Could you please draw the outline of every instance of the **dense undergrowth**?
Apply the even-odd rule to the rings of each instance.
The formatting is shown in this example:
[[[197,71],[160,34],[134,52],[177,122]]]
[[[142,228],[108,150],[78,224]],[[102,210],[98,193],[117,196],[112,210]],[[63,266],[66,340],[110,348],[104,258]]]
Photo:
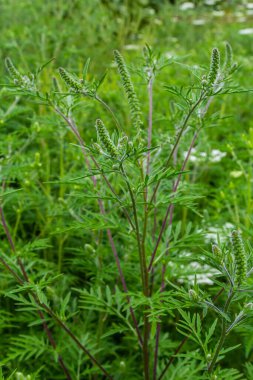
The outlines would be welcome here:
[[[175,379],[253,379],[252,322],[252,208],[253,127],[252,122],[252,18],[251,5],[244,1],[226,2],[179,2],[175,6],[164,1],[88,1],[9,1],[1,4],[1,21],[0,160],[1,189],[0,304],[0,362],[3,379]]]

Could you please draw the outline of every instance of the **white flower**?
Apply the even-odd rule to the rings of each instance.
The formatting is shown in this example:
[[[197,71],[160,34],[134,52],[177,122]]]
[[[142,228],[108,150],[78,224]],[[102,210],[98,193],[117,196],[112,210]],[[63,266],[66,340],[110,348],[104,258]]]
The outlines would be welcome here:
[[[228,236],[230,235],[231,229],[232,231],[235,227],[234,225],[229,222],[224,223],[222,227],[223,228],[214,226],[209,227],[208,231],[205,235],[205,241],[206,243],[210,243],[211,242],[216,243],[217,241],[218,235],[221,242],[222,243],[226,241]]]
[[[221,17],[225,15],[225,12],[221,10],[222,11],[213,11],[212,15],[213,13],[213,16],[217,17]]]
[[[126,50],[137,50],[141,49],[141,46],[139,45],[131,44],[127,44],[129,45],[125,45],[124,48]]]
[[[161,20],[157,18],[155,18],[153,22],[154,22],[154,24],[158,25],[162,25],[162,20]]]
[[[253,9],[249,9],[248,11],[247,9],[247,15],[252,16],[253,14]]]
[[[207,153],[205,152],[198,152],[196,148],[192,148],[191,154],[189,160],[189,161],[194,162],[201,162],[205,161],[207,157]],[[188,152],[187,151],[183,153],[185,159],[186,157]]]
[[[224,229],[231,230],[235,229],[235,227],[232,223],[226,222],[223,226]]]
[[[172,52],[167,52],[163,55],[168,59],[174,58],[172,57],[174,56]]]
[[[213,242],[217,241],[217,235],[219,235],[221,241],[223,241],[225,240],[225,236],[223,235],[221,235],[221,229],[220,229],[216,227],[210,227],[205,235],[205,239],[206,243]]]
[[[204,3],[206,5],[210,5],[211,6],[216,4],[216,0],[205,0]]]
[[[212,281],[213,276],[217,274],[217,273],[216,269],[209,267],[211,266],[205,265],[201,265],[200,263],[194,261],[194,262],[189,263],[188,267],[187,265],[187,270],[189,274],[189,267],[190,269],[190,275],[183,275],[179,280],[180,284],[186,282],[192,284],[196,283],[195,282],[195,277],[198,284],[203,284],[212,285],[213,283],[213,279]],[[186,265],[181,265],[180,268],[182,269],[186,269]]]
[[[182,3],[179,8],[180,10],[184,11],[189,9],[193,9],[195,7],[193,3],[191,2],[184,2],[186,3]]]
[[[253,9],[253,3],[249,3],[245,6],[249,9]]]
[[[209,157],[206,152],[199,152],[195,149],[197,148],[193,148],[189,159],[190,162],[202,162],[207,160],[205,159],[209,159],[212,163],[220,162],[221,161],[223,157],[225,157],[227,153],[225,152],[223,152],[217,149],[213,149],[210,154]],[[184,153],[183,151],[184,158],[186,158],[188,152],[186,150]]]
[[[213,285],[213,280],[210,279],[213,277],[213,273],[204,273],[202,274],[196,274],[196,281],[198,284],[202,284]],[[190,284],[194,284],[195,280],[195,275],[191,275],[187,277]]]
[[[214,149],[211,151],[211,155],[210,160],[212,162],[220,162],[222,158],[226,156],[227,153],[226,152],[222,152],[216,149]]]
[[[193,20],[192,23],[193,25],[200,26],[204,25],[206,22],[204,19],[195,19],[197,20]]]
[[[239,11],[235,12],[234,11],[234,16],[237,17],[241,17],[245,14],[243,12]]]
[[[231,171],[230,174],[230,176],[234,178],[238,178],[243,175],[243,172],[241,171]]]
[[[239,33],[241,35],[249,35],[253,34],[253,28],[248,28],[244,29],[239,30],[238,34]]]

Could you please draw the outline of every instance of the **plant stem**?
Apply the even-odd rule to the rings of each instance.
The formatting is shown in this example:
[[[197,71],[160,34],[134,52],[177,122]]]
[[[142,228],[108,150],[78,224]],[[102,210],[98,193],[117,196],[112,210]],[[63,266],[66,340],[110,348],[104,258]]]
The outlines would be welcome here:
[[[120,165],[120,169],[123,176],[125,180],[131,200],[133,211],[134,219],[135,223],[136,237],[138,248],[139,257],[141,274],[142,283],[143,293],[146,294],[147,276],[147,274],[145,274],[146,262],[145,256],[144,258],[141,243],[141,239],[139,225],[137,213],[137,211],[135,199],[132,189],[122,163]]]
[[[222,321],[221,335],[212,359],[208,367],[208,372],[211,374],[214,368],[220,352],[223,346],[224,342],[226,338],[226,322],[224,317]],[[224,313],[227,313],[229,307],[234,295],[233,288],[234,287],[231,287],[229,293],[229,294],[224,307]]]
[[[166,214],[163,220],[161,229],[154,249],[151,258],[148,268],[148,271],[150,271],[152,267],[155,256],[162,237],[164,231],[166,227],[167,219],[174,207],[175,206],[171,203],[168,207],[166,213]],[[189,148],[186,156],[180,171],[182,172],[184,171],[190,156],[193,147],[198,136],[198,132],[197,130],[194,134],[194,135]],[[181,172],[178,176],[176,181],[173,187],[173,191],[171,192],[175,193],[177,190],[182,176]]]
[[[85,143],[80,135],[76,125],[73,119],[68,117],[57,107],[53,106],[55,112],[59,114],[65,121],[70,128],[73,133],[76,137],[82,149],[83,154],[84,158],[87,168],[91,171],[90,163],[86,155],[85,150]],[[128,290],[123,272],[121,266],[120,261],[112,235],[111,230],[107,228],[107,234],[109,241],[116,263],[123,289],[125,293],[128,293]],[[130,298],[131,297],[127,296],[127,301],[130,306],[130,312],[137,335],[140,346],[142,347],[143,341],[139,329],[136,317],[133,309],[130,304]],[[110,183],[104,174],[101,170],[95,158],[91,155],[92,160],[96,166],[102,173],[103,178],[111,191],[116,197],[118,201],[119,200],[118,196],[112,187]],[[103,203],[101,199],[98,199],[99,207],[101,215],[106,215]],[[128,220],[133,229],[135,228],[127,211],[124,206],[123,209]],[[97,186],[97,182],[95,177],[96,176],[92,175],[92,179],[94,188]]]
[[[120,169],[125,180],[129,193],[131,199],[134,217],[135,223],[136,233],[136,237],[138,248],[141,274],[143,291],[144,296],[149,297],[149,283],[147,267],[146,262],[145,249],[143,246],[143,240],[141,239],[138,218],[137,213],[137,209],[134,195],[126,173],[124,169],[123,165],[121,162]],[[149,323],[147,313],[147,309],[145,306],[144,311],[144,327],[143,350],[144,372],[144,380],[150,380],[149,373],[149,354],[148,350],[149,330]]]
[[[118,130],[118,131],[122,131],[122,128],[119,123],[114,113],[108,104],[99,97],[97,96],[99,95],[95,95],[95,100],[96,100],[105,107],[112,116],[116,126]]]
[[[153,380],[156,380],[157,372],[158,356],[159,348],[159,344],[161,329],[161,324],[162,323],[158,322],[156,330],[156,334],[155,351],[154,359],[153,376]],[[162,278],[160,291],[161,293],[164,291],[165,287],[165,276],[166,270],[166,266],[165,262],[162,266]],[[173,215],[174,207],[172,207],[170,211],[169,226],[172,224]],[[169,249],[169,240],[166,244],[166,256],[168,255]]]
[[[101,371],[106,377],[112,380],[114,379],[112,377],[104,368],[86,348],[72,332],[64,322],[59,319],[57,315],[46,305],[44,303],[40,303],[40,305],[63,329],[76,344],[90,359]]]
[[[154,79],[150,78],[148,85],[149,104],[149,108],[148,127],[148,142],[147,149],[148,147],[147,158],[147,165],[146,174],[149,175],[150,173],[150,159],[151,153],[149,149],[151,148],[152,134],[153,115],[153,80]]]

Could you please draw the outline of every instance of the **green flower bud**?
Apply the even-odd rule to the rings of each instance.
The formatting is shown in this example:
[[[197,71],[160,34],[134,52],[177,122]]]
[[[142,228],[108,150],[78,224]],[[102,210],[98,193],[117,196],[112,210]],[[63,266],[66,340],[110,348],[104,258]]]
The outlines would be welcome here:
[[[253,303],[251,302],[249,303],[248,303],[244,305],[244,309],[251,310],[253,310]]]
[[[198,295],[195,291],[196,290],[191,289],[188,291],[189,297],[192,301],[197,301],[199,300],[199,296]]]
[[[85,249],[87,252],[92,254],[95,253],[95,250],[92,245],[88,244],[85,244]]]
[[[60,75],[63,80],[66,84],[66,85],[76,92],[79,92],[83,90],[83,87],[81,83],[77,80],[69,73],[64,69],[64,68],[60,67],[59,70]]]
[[[208,82],[207,77],[208,76],[204,75],[202,77],[201,83],[203,88],[207,87],[208,86]]]
[[[221,249],[215,244],[213,244],[212,247],[212,251],[214,255],[215,255],[218,260],[221,265],[223,261],[223,255]]]
[[[124,361],[120,361],[119,365],[121,369],[125,369],[126,367],[126,363]]]
[[[234,230],[232,233],[232,243],[234,256],[235,264],[235,283],[238,287],[239,286],[245,282],[247,274],[247,261],[245,249],[243,241],[239,232],[240,231]]]
[[[225,50],[225,57],[226,55],[224,66],[224,71],[229,73],[232,67],[233,63],[233,51],[231,45],[227,42],[226,41]]]
[[[5,60],[5,64],[8,71],[10,75],[16,84],[17,84],[23,81],[23,77],[22,76],[13,64],[10,58],[7,57]]]
[[[121,137],[118,141],[118,143],[117,148],[120,153],[124,153],[126,150],[128,141],[128,137],[126,136]]]
[[[97,143],[95,143],[94,142],[93,147],[98,153],[103,153],[101,146]]]
[[[116,62],[121,79],[122,84],[126,93],[130,109],[131,117],[134,123],[134,126],[138,127],[142,124],[141,119],[141,113],[139,101],[135,92],[134,87],[132,83],[130,75],[123,58],[119,52],[119,51],[115,50],[114,53],[115,62]]]

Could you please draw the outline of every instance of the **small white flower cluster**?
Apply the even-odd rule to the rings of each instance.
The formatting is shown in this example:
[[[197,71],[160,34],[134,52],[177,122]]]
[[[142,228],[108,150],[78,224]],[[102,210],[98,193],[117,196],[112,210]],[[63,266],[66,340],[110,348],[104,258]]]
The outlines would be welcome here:
[[[212,6],[216,4],[216,0],[205,0],[204,3],[206,5]]]
[[[185,2],[183,3],[179,6],[179,9],[182,11],[184,11],[195,8],[194,4],[191,2]]]
[[[206,243],[215,242],[217,242],[217,237],[218,235],[221,242],[225,242],[227,238],[227,236],[229,236],[231,232],[231,230],[235,229],[235,226],[231,223],[228,222],[224,224],[222,228],[218,227],[210,227],[205,235],[205,239]]]
[[[217,273],[217,271],[213,268],[207,265],[202,265],[199,263],[195,261],[192,262],[187,265],[187,268],[184,264],[180,266],[181,270],[186,269],[187,269],[187,274],[183,275],[178,279],[179,283],[188,283],[192,285],[195,283],[195,277],[197,283],[200,284],[213,285],[213,282],[214,283],[212,279]],[[186,254],[187,256],[190,255],[192,256],[192,254]],[[190,270],[191,274],[188,274]]]
[[[126,44],[128,45],[124,45],[124,49],[127,50],[133,50],[131,51],[135,50],[139,50],[143,47],[141,45],[133,44]]]
[[[227,153],[221,151],[217,149],[212,149],[209,156],[206,152],[198,152],[196,148],[193,148],[192,151],[189,161],[199,163],[197,162],[202,162],[207,160],[207,158],[210,162],[215,163],[219,162],[225,157]],[[187,155],[187,154],[187,152],[186,152],[183,153],[185,159]]]
[[[241,35],[252,35],[253,33],[253,28],[245,28],[247,29],[243,29],[239,30],[238,34],[239,33]]]
[[[196,19],[192,21],[192,24],[196,26],[201,26],[205,24],[206,22],[206,20],[202,19]]]
[[[225,12],[221,10],[217,11],[219,10],[216,11],[216,10],[212,12],[212,15],[216,17],[223,17],[225,14]]]
[[[20,372],[16,372],[15,377],[16,375],[15,379],[18,380],[31,380],[31,375],[26,375],[28,376],[22,375],[24,374]]]
[[[195,278],[196,275],[196,280],[198,284],[203,284],[212,285],[213,283],[212,277],[218,272],[216,270],[207,265],[205,265],[201,266],[198,262],[193,262],[191,263],[190,264],[190,268],[197,272],[202,271],[204,272],[202,273],[198,273],[191,275],[188,276],[188,281],[192,284],[194,284]]]

